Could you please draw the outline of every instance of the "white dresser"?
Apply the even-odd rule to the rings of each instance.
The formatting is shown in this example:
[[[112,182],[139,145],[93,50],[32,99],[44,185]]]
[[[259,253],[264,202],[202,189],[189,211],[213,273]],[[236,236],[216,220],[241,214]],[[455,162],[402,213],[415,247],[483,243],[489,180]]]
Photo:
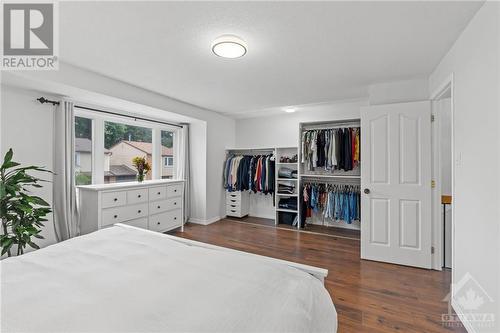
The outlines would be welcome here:
[[[249,214],[249,193],[246,191],[242,191],[244,192],[238,191],[232,192],[226,191],[226,215],[236,217],[243,217]]]
[[[184,214],[183,209],[184,180],[151,180],[142,182],[133,182],[78,186],[78,194],[81,230],[81,234],[86,234],[117,223],[122,223],[159,232],[164,232],[179,227],[183,227]]]

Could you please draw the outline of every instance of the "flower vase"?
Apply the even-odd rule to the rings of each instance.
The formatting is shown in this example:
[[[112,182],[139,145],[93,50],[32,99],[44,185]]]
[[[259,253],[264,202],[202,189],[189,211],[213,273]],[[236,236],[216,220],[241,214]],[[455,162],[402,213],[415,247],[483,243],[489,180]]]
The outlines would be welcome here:
[[[137,181],[139,182],[143,182],[144,180],[144,174],[138,174],[137,177]]]

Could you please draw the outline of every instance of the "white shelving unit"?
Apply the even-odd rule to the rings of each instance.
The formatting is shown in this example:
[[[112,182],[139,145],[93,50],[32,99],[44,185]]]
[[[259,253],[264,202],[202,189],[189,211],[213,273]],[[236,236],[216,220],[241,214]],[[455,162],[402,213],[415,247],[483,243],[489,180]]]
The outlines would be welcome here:
[[[298,159],[298,147],[282,147],[276,149],[276,173],[275,200],[276,214],[275,221],[275,225],[283,224],[283,217],[282,213],[287,214],[291,213],[298,217],[299,203],[299,178],[282,178],[278,176],[280,168],[288,168],[292,170],[298,171],[299,165],[298,160],[295,162],[280,162],[283,157],[293,158],[296,155]],[[279,208],[279,203],[281,199],[285,199],[288,198],[294,198],[296,202],[297,209],[291,209]],[[282,184],[286,184],[295,186],[295,192],[291,194],[283,193],[278,192],[280,182]],[[298,227],[300,224],[298,222]]]
[[[301,151],[299,151],[299,166],[298,170],[299,186],[299,191],[306,180],[317,179],[322,181],[336,183],[334,182],[344,183],[348,182],[360,184],[361,180],[361,171],[359,166],[350,171],[336,170],[332,171],[322,170],[308,170],[302,161]],[[301,145],[302,133],[307,130],[340,128],[349,127],[360,127],[360,119],[348,119],[348,120],[321,122],[317,122],[299,123],[299,142]],[[332,221],[326,224],[324,218],[321,225],[332,226],[349,229],[360,230],[360,221],[356,221],[352,224],[348,224],[343,222],[336,222]],[[299,207],[299,228],[301,219],[300,208],[300,204]],[[314,224],[320,224],[316,221],[310,221]]]

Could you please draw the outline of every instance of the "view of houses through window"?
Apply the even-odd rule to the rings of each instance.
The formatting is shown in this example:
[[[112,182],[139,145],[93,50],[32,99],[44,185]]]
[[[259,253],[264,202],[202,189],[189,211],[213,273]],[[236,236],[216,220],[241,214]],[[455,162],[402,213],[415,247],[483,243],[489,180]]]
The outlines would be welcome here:
[[[161,131],[161,138],[162,158],[163,164],[162,162],[162,167],[161,178],[168,179],[173,178],[174,170],[173,143],[174,137],[174,133],[170,131]]]
[[[92,183],[92,120],[87,118],[79,117],[75,117],[75,179],[76,185],[87,185]]]
[[[153,144],[152,140],[153,132],[152,128],[130,125],[122,123],[108,121],[104,121],[104,152],[103,165],[104,183],[113,183],[118,182],[135,181],[137,173],[132,163],[134,157],[144,157],[153,169],[154,168],[153,161]],[[92,119],[81,117],[75,117],[75,159],[76,185],[83,185],[92,184],[92,158],[93,154],[92,147]],[[174,172],[174,151],[173,147],[174,139],[174,133],[170,131],[161,130],[161,162],[159,175],[163,178],[173,178]],[[146,180],[152,179],[153,171],[151,170],[145,177]]]
[[[136,171],[133,165],[132,161],[134,157],[144,157],[151,166],[153,165],[152,160],[153,149],[152,138],[152,129],[143,127],[134,126],[112,122],[105,122],[104,137],[105,147],[105,155],[109,154],[109,158],[105,158],[104,165],[104,183],[110,183],[132,181],[136,179]],[[152,170],[145,177],[146,181],[152,179]]]

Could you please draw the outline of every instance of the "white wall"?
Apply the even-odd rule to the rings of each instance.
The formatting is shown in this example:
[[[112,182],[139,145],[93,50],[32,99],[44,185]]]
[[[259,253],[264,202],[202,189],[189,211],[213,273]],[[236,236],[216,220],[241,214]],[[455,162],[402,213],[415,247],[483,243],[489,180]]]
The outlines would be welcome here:
[[[360,107],[366,105],[367,101],[354,101],[335,104],[323,104],[300,107],[296,113],[283,113],[279,115],[242,119],[236,120],[236,148],[271,147],[298,147],[299,143],[299,123],[304,122],[312,122],[351,119],[360,118]]]
[[[52,171],[53,165],[52,134],[53,130],[53,114],[55,107],[51,105],[40,105],[35,99],[40,96],[36,92],[11,88],[2,86],[1,89],[1,121],[0,125],[1,147],[1,160],[10,147],[14,153],[14,160],[24,165],[34,165],[43,166]],[[40,246],[46,246],[56,242],[53,225],[52,214],[47,218],[49,219],[42,231],[43,240],[34,240]],[[52,182],[46,182],[41,189],[33,189],[33,193],[45,199],[48,203],[52,205]],[[44,179],[51,180],[51,177],[46,175],[39,175]]]
[[[429,81],[429,89],[432,94],[452,73],[454,77],[453,101],[454,105],[454,130],[455,184],[453,201],[455,210],[454,220],[455,230],[453,279],[456,283],[467,273],[471,274],[494,300],[493,304],[487,301],[480,309],[485,312],[496,313],[496,328],[487,328],[473,323],[470,327],[476,332],[500,332],[500,280],[499,213],[500,153],[498,148],[500,141],[499,96],[499,25],[500,11],[498,2],[486,2],[478,12],[431,75]],[[459,314],[462,309],[455,308]]]
[[[427,100],[429,99],[428,84],[428,80],[424,77],[419,79],[415,79],[381,83],[373,84],[368,87],[369,99],[370,105],[375,105],[407,102]]]

